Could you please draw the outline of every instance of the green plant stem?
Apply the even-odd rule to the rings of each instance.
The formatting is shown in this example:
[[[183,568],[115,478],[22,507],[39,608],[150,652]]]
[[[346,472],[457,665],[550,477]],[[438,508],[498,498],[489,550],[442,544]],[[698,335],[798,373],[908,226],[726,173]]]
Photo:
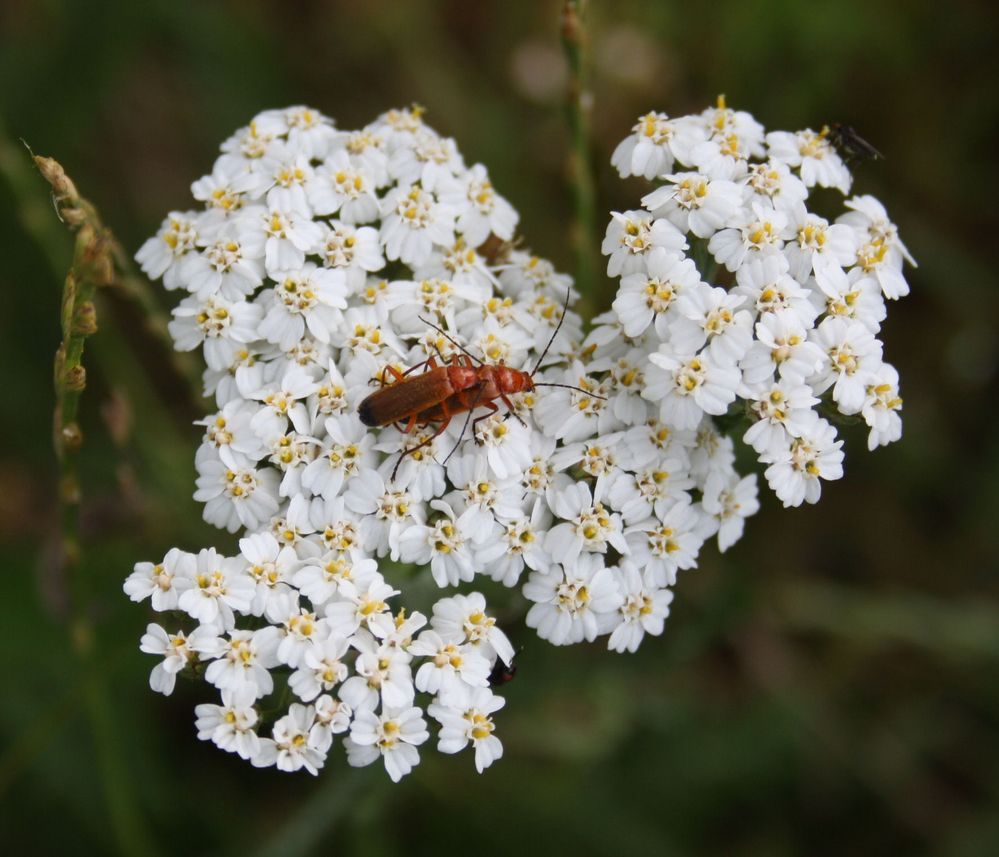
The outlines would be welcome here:
[[[104,236],[115,273],[108,285],[110,290],[135,303],[140,309],[145,331],[159,343],[171,368],[183,381],[198,412],[204,409],[203,387],[200,370],[192,354],[175,351],[168,329],[169,316],[157,299],[153,286],[136,268],[129,254],[109,230],[104,230]],[[62,240],[62,233],[52,217],[50,205],[40,204],[33,175],[23,155],[25,149],[9,140],[0,124],[0,174],[7,182],[17,202],[25,228],[49,254],[59,254],[55,249]],[[72,190],[72,210],[80,222],[100,225],[99,216],[91,203],[77,194],[74,184],[68,182]],[[52,197],[57,207],[61,204]]]
[[[585,26],[585,0],[564,0],[561,17],[561,36],[569,67],[569,80],[567,98],[567,112],[570,134],[569,180],[571,184],[574,202],[574,220],[571,237],[575,258],[575,276],[576,286],[585,299],[596,302],[596,267],[594,249],[597,245],[595,193],[592,158],[590,147],[590,111],[592,98],[588,88],[588,47]]]
[[[73,183],[55,160],[34,156],[35,166],[50,185],[59,219],[76,233],[72,265],[65,278],[61,307],[62,339],[53,362],[55,399],[53,441],[59,467],[58,498],[63,572],[71,593],[70,642],[84,670],[94,678],[86,685],[86,704],[112,829],[120,852],[127,855],[143,855],[155,853],[135,800],[135,792],[118,745],[113,710],[101,666],[94,626],[89,613],[88,577],[83,565],[79,531],[79,515],[81,496],[78,463],[84,435],[77,419],[80,400],[87,383],[83,361],[85,342],[98,330],[94,298],[98,289],[111,285],[115,274],[111,237],[91,205],[79,196]]]

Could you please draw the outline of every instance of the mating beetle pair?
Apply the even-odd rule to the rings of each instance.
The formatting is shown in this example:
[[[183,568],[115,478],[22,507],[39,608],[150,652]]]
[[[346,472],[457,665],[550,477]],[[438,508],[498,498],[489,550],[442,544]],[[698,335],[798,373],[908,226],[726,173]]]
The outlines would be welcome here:
[[[580,388],[562,384],[535,382],[534,377],[564,322],[571,292],[567,291],[563,313],[538,361],[530,372],[519,370],[501,364],[489,364],[473,356],[441,328],[421,317],[422,321],[439,332],[459,350],[448,363],[443,357],[441,366],[433,356],[404,372],[387,365],[381,377],[382,387],[365,398],[358,407],[358,414],[364,424],[371,427],[381,427],[396,424],[407,434],[417,425],[437,425],[435,433],[415,446],[404,449],[392,472],[393,480],[403,459],[428,444],[445,431],[454,415],[467,412],[468,416],[458,440],[448,457],[454,452],[471,422],[473,434],[477,423],[498,411],[496,399],[501,400],[513,414],[514,407],[508,396],[542,386],[564,387],[584,392]],[[473,412],[479,407],[489,410],[472,420]],[[394,377],[394,383],[387,383],[386,372]],[[422,367],[423,373],[413,375]]]

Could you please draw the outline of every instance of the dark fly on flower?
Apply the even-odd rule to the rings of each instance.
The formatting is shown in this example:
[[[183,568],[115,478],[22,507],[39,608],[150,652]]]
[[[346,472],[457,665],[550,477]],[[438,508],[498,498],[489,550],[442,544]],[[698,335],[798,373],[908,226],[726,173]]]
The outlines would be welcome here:
[[[884,156],[873,145],[859,135],[852,126],[839,123],[834,123],[824,128],[822,133],[837,150],[847,163],[866,159],[875,160]]]
[[[512,658],[509,664],[504,663],[502,659],[497,658],[496,662],[491,671],[488,677],[488,682],[491,687],[496,687],[508,683],[513,680],[516,675],[518,667]]]

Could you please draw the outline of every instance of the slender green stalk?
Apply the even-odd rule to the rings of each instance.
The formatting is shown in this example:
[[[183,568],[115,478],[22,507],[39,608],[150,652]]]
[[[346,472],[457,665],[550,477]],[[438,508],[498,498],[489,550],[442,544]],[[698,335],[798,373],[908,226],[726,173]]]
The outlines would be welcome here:
[[[570,133],[569,179],[572,187],[575,217],[571,237],[575,255],[575,278],[577,287],[584,297],[597,302],[595,248],[597,244],[595,191],[590,143],[590,113],[592,97],[588,89],[588,47],[585,28],[585,0],[564,0],[561,18],[561,36],[569,67],[567,110]]]
[[[62,340],[56,352],[54,367],[55,399],[53,441],[59,465],[58,497],[63,571],[70,588],[71,604],[70,642],[85,671],[93,676],[86,689],[86,703],[112,828],[120,851],[124,854],[139,855],[155,853],[135,800],[135,792],[118,746],[114,716],[100,662],[94,628],[89,612],[88,577],[83,567],[79,531],[80,488],[78,463],[84,437],[77,418],[81,396],[87,384],[83,359],[86,340],[98,330],[94,297],[98,289],[108,287],[114,280],[113,240],[90,204],[80,198],[72,181],[54,159],[34,157],[35,166],[52,187],[52,197],[60,220],[76,233],[72,265],[64,281],[61,311]]]
[[[104,239],[108,244],[108,251],[115,273],[109,284],[110,289],[138,305],[146,332],[161,344],[168,363],[189,389],[192,402],[200,413],[204,406],[203,389],[199,367],[192,355],[175,351],[167,326],[169,317],[157,299],[153,286],[135,267],[130,255],[110,231],[104,229]],[[9,185],[19,203],[26,228],[50,254],[62,239],[48,207],[38,204],[31,171],[26,166],[22,150],[5,136],[0,125],[0,173]],[[57,209],[64,208],[77,223],[65,221],[66,213],[59,216],[73,229],[85,222],[99,229],[103,229],[94,205],[79,195],[74,185],[62,172],[66,184],[63,190],[69,195],[60,202],[53,196]]]

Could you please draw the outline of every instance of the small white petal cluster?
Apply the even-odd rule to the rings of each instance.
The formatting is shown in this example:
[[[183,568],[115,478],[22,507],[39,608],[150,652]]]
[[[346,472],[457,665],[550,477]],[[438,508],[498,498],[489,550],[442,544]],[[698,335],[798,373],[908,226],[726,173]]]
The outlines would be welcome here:
[[[587,334],[571,305],[572,281],[544,260],[516,248],[517,213],[493,188],[483,165],[466,166],[454,142],[424,125],[418,109],[390,111],[360,131],[342,132],[316,110],[299,107],[264,112],[226,141],[211,173],[192,185],[199,210],[172,213],[136,256],[146,274],[185,294],[169,328],[179,350],[202,349],[206,392],[215,402],[194,461],[205,521],[240,536],[237,556],[172,549],[159,563],[137,563],[124,592],[168,617],[148,627],[140,648],[160,659],[149,678],[153,690],[169,695],[181,671],[215,686],[217,702],[196,707],[198,736],[257,765],[317,773],[339,734],[352,766],[381,762],[396,782],[417,764],[430,718],[439,724],[437,750],[453,754],[471,745],[479,772],[503,755],[492,717],[504,704],[489,680],[512,662],[514,651],[474,584],[481,576],[522,592],[527,625],[556,646],[605,637],[612,651],[635,651],[646,634],[662,634],[678,570],[695,567],[702,544],[714,535],[723,551],[741,536],[745,518],[758,510],[755,476],[737,473],[733,441],[713,422],[741,398],[754,421],[746,435],[786,504],[818,497],[818,478],[838,477],[842,454],[832,426],[815,411],[820,401],[868,420],[876,446],[899,436],[897,380],[873,336],[884,313],[880,294],[903,295],[900,241],[877,201],[861,196],[834,226],[804,210],[810,184],[841,186],[846,167],[811,134],[795,161],[748,116],[721,109],[678,121],[650,113],[613,155],[620,172],[667,177],[642,210],[614,215],[605,244],[611,275],[622,279],[613,309]],[[531,372],[537,388],[494,395],[448,421],[438,402],[425,402],[404,422],[373,429],[361,422],[357,406],[381,385],[438,363],[459,366],[460,346],[486,364]],[[695,259],[698,246],[728,270],[711,286]],[[442,590],[432,605],[415,601],[429,590]]]
[[[599,319],[609,330],[594,333],[598,360],[625,362],[644,375],[640,395],[652,405],[651,415],[676,430],[715,437],[718,431],[743,422],[742,439],[758,456],[770,486],[786,507],[818,501],[822,481],[842,477],[844,454],[833,423],[841,417],[861,417],[869,426],[869,449],[897,440],[901,434],[898,372],[883,360],[879,334],[887,303],[909,293],[902,263],[914,264],[881,203],[872,196],[851,196],[833,222],[808,208],[808,204],[832,205],[834,200],[814,197],[817,186],[849,194],[852,177],[826,131],[768,132],[748,113],[731,110],[720,97],[717,106],[700,114],[672,119],[658,112],[643,116],[614,153],[613,162],[622,176],[641,175],[659,185],[641,199],[642,209],[613,214],[603,246],[610,275],[621,278],[612,313]],[[741,482],[731,469],[731,442],[713,439],[721,451],[707,474],[690,465],[673,474],[702,490],[701,511],[719,521],[719,544],[724,551],[737,533],[730,508]]]

